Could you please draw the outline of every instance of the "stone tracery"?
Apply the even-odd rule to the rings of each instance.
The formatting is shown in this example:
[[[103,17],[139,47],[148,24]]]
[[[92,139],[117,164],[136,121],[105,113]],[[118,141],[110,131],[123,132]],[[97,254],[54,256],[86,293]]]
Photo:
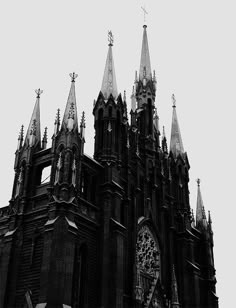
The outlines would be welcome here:
[[[157,277],[160,269],[160,251],[159,246],[150,230],[147,226],[143,226],[140,230],[138,234],[136,249],[137,260],[137,264],[140,270],[141,271],[154,277]]]

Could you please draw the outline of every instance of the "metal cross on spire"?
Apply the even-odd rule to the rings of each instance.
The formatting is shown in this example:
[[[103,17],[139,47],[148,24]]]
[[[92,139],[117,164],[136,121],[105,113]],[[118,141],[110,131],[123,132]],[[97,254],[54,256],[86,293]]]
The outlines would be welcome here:
[[[143,9],[144,17],[144,25],[146,22],[146,16],[148,13],[146,9],[145,10],[145,6],[141,7],[142,11]]]
[[[73,72],[74,73],[70,73],[69,76],[71,77],[71,81],[74,82],[75,82],[75,80],[78,76],[78,74],[76,74]]]
[[[43,89],[42,91],[39,87],[39,89],[36,89],[35,92],[37,94],[37,98],[40,98],[40,96],[43,92]]]
[[[108,32],[108,38],[109,46],[113,46],[114,38],[111,30],[109,31]]]
[[[198,185],[199,186],[200,186],[200,182],[201,182],[199,178],[196,180],[196,181]]]

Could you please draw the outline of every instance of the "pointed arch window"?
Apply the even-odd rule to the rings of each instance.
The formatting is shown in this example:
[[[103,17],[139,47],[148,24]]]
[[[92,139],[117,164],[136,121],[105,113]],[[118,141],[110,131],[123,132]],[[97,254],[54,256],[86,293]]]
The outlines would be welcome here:
[[[20,194],[23,181],[23,176],[24,168],[25,167],[21,166],[19,174],[17,180],[15,193],[15,197],[19,196]]]
[[[72,168],[72,184],[75,188],[76,184],[76,162],[75,153],[73,157]]]
[[[137,283],[138,289],[135,291],[139,291],[139,294],[143,293],[141,300],[145,305],[149,307],[150,300],[153,296],[153,293],[159,280],[160,272],[160,250],[158,242],[156,238],[148,226],[144,224],[140,229],[137,236],[136,249],[136,265],[137,271],[136,276],[138,280]],[[138,300],[137,295],[135,300]],[[155,286],[155,288],[152,287]]]
[[[62,150],[59,154],[59,155],[56,167],[55,178],[54,184],[59,183],[60,181],[60,175],[62,167]]]

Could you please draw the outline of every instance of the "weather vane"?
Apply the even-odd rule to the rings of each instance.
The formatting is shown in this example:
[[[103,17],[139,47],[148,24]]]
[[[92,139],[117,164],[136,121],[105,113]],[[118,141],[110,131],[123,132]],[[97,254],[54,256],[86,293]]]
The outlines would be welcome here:
[[[75,80],[78,76],[78,74],[76,74],[73,72],[74,73],[70,73],[69,76],[71,77],[71,81],[74,82],[75,82]]]
[[[148,13],[145,8],[145,6],[140,8],[143,10],[144,16],[144,25],[146,22],[146,16]]]
[[[36,89],[35,92],[37,94],[37,98],[40,98],[40,96],[43,92],[43,89],[42,91],[39,87],[39,89]]]
[[[111,30],[109,31],[108,32],[108,37],[109,45],[112,46],[113,46],[114,38]]]

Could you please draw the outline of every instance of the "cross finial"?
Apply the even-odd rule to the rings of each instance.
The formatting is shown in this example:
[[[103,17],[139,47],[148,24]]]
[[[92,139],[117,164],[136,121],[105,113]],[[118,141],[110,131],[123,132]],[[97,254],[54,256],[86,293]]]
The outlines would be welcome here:
[[[199,188],[200,185],[200,181],[199,177],[196,181],[198,185]]]
[[[39,89],[36,89],[35,92],[37,94],[37,98],[40,98],[40,96],[43,92],[43,89],[42,91],[39,87]]]
[[[108,32],[108,38],[109,46],[113,46],[114,38],[111,30],[109,31]]]
[[[172,94],[172,100],[173,104],[172,107],[176,107],[176,99],[174,94]]]
[[[145,6],[141,7],[142,11],[143,9],[144,17],[144,25],[146,22],[146,16],[148,13],[145,8]]]
[[[75,72],[71,73],[69,75],[71,78],[71,82],[75,82],[75,80],[78,76],[78,74],[75,74]]]

